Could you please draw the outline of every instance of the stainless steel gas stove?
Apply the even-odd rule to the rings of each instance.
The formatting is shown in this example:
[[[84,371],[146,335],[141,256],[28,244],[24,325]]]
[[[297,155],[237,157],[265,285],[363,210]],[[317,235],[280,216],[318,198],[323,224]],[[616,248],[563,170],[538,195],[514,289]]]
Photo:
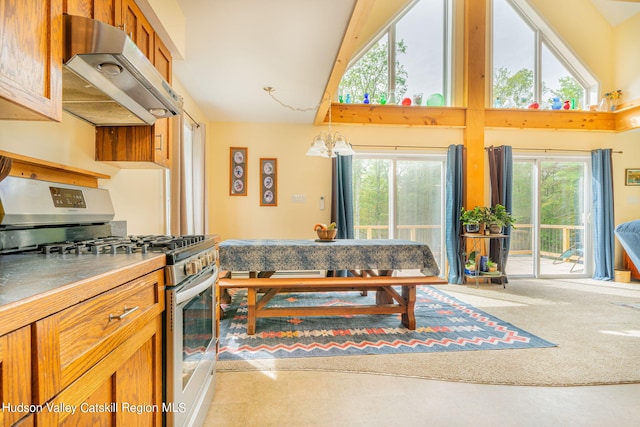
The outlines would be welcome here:
[[[215,324],[215,284],[218,276],[216,240],[212,236],[198,235],[173,236],[169,235],[127,235],[125,222],[112,221],[115,215],[108,190],[89,188],[14,177],[8,177],[0,182],[0,255],[49,255],[42,262],[57,262],[56,254],[66,257],[96,257],[96,263],[102,259],[121,255],[159,253],[164,254],[166,259],[165,276],[166,294],[164,336],[164,397],[167,408],[173,408],[165,413],[165,421],[168,426],[202,424],[213,396],[217,340]]]

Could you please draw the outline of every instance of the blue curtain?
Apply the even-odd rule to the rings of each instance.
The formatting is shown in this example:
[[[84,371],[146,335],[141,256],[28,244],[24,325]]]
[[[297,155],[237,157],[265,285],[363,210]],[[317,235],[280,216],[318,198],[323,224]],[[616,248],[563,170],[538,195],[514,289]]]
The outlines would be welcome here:
[[[513,154],[512,156],[512,146],[504,146],[496,147],[490,146],[488,150],[491,186],[491,205],[494,206],[500,204],[504,206],[508,212],[512,212]],[[494,260],[502,259],[503,268],[506,268],[508,253],[510,245],[510,237],[504,240],[504,254],[500,253],[499,241],[491,241],[490,257]],[[511,227],[505,227],[503,233],[509,236],[511,235]]]
[[[595,268],[593,279],[602,280],[614,280],[614,250],[615,244],[614,237],[615,233],[614,222],[613,191],[612,164],[612,149],[598,149],[592,151],[592,180],[594,231],[594,254]]]
[[[464,265],[461,259],[462,252],[461,237],[461,229],[460,212],[463,205],[463,145],[449,145],[447,155],[446,184],[445,233],[445,239],[447,259],[449,264],[448,282],[452,284],[462,284],[464,277]]]
[[[353,198],[352,173],[352,156],[342,156],[338,154],[332,161],[332,191],[331,220],[337,224],[337,233],[336,238],[341,239],[354,239]],[[334,272],[328,272],[328,276],[344,277],[351,276],[347,270],[339,270]]]
[[[332,207],[331,216],[331,220],[337,223],[337,238],[342,239],[354,239],[353,198],[352,175],[352,156],[344,156],[338,155],[333,160]]]

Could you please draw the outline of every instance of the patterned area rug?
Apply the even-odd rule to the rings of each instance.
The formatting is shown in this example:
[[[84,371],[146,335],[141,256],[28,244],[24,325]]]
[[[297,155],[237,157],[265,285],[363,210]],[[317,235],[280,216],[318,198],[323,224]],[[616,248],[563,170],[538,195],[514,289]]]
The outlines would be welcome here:
[[[256,359],[411,353],[514,349],[551,347],[555,345],[460,301],[431,286],[418,286],[416,308],[416,330],[410,331],[400,324],[400,315],[366,315],[319,317],[291,317],[257,318],[256,335],[246,335],[246,291],[242,290],[234,295],[221,323],[219,360],[247,360]],[[369,292],[369,296],[362,296],[357,292],[280,294],[270,301],[268,307],[285,306],[320,306],[370,304],[375,304],[375,292]]]

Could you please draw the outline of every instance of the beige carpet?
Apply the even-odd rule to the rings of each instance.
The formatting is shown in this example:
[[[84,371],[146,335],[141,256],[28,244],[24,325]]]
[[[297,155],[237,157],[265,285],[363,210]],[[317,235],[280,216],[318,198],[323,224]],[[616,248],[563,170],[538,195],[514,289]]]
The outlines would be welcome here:
[[[437,287],[453,296],[533,334],[559,345],[553,348],[513,350],[464,351],[443,353],[428,353],[393,355],[345,356],[321,358],[274,359],[251,361],[218,361],[217,371],[278,370],[309,370],[372,373],[452,381],[494,384],[533,385],[556,386],[604,384],[640,383],[640,283],[623,284],[590,280],[520,280],[512,279],[505,290],[499,285],[483,284],[477,289],[473,286],[442,285]]]

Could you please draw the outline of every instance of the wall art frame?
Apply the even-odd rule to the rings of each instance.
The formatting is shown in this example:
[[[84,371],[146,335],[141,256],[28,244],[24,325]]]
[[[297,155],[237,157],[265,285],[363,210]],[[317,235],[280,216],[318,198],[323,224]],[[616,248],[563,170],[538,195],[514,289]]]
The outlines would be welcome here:
[[[229,194],[232,196],[247,196],[247,174],[248,170],[247,166],[248,160],[248,149],[245,147],[230,147],[230,181]]]
[[[260,158],[260,202],[260,206],[277,206],[277,158]]]
[[[629,168],[625,169],[625,185],[630,186],[640,186],[640,168]]]

